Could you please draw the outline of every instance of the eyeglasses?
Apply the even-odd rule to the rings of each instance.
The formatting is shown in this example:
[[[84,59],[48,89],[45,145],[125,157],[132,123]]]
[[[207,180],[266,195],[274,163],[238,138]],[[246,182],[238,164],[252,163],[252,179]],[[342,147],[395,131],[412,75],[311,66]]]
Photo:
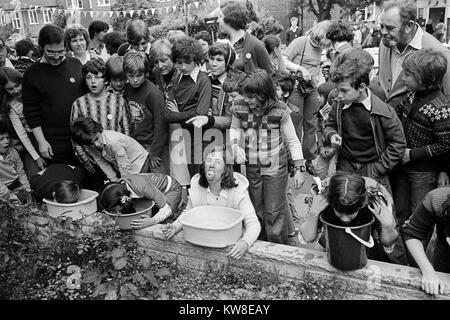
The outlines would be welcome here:
[[[66,54],[66,50],[65,49],[61,51],[52,51],[44,50],[46,54],[46,55],[56,57],[60,56],[64,56]]]

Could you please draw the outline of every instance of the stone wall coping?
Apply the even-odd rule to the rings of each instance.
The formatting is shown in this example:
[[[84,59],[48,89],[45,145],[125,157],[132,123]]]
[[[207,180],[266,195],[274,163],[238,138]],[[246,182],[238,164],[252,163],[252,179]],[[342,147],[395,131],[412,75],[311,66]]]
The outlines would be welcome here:
[[[329,264],[326,252],[307,248],[290,246],[257,240],[239,260],[230,259],[225,255],[231,248],[209,248],[188,243],[184,239],[182,230],[170,239],[166,239],[162,232],[164,226],[159,224],[145,229],[135,231],[135,237],[139,244],[153,252],[160,252],[159,257],[164,257],[164,253],[187,258],[194,258],[199,261],[204,260],[212,260],[216,263],[225,264],[231,264],[235,267],[249,268],[249,261],[261,265],[270,265],[272,269],[280,267],[280,272],[279,276],[287,278],[302,279],[305,272],[297,272],[298,269],[309,273],[320,274],[320,278],[332,277],[344,279],[359,283],[359,285],[375,281],[374,285],[379,284],[381,290],[395,292],[396,288],[409,291],[413,298],[424,299],[450,299],[450,274],[437,272],[439,276],[445,284],[445,294],[434,297],[427,294],[421,290],[421,274],[420,269],[412,267],[370,260],[364,268],[351,271],[342,271]],[[408,299],[408,293],[398,296]],[[289,270],[285,274],[282,270]]]

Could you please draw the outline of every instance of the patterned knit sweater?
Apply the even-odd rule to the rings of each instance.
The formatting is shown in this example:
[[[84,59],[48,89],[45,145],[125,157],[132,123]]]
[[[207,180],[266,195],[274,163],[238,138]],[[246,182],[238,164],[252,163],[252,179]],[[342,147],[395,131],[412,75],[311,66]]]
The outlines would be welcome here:
[[[404,100],[400,104],[397,112],[403,126],[407,143],[407,148],[411,149],[410,154],[411,161],[404,165],[405,169],[426,172],[432,172],[441,169],[443,165],[442,159],[450,150],[450,103],[439,89],[434,91],[418,92],[409,92]]]

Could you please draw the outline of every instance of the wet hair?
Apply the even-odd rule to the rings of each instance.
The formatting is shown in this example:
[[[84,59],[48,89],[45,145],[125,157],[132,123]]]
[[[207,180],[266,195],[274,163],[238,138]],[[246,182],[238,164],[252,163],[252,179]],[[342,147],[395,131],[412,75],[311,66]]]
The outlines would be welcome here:
[[[15,48],[17,56],[27,56],[30,51],[33,51],[35,45],[34,44],[30,39],[23,39],[18,41],[17,41],[15,45]]]
[[[243,3],[236,1],[232,0],[224,3],[220,6],[224,15],[223,19],[224,23],[225,23],[235,30],[241,30],[245,29],[246,25],[251,19],[249,19],[249,13],[247,7]]]
[[[111,55],[117,53],[119,48],[122,44],[127,42],[127,39],[125,33],[121,32],[114,31],[106,34],[104,38],[105,48],[106,46],[107,52]]]
[[[202,48],[198,41],[190,37],[183,37],[175,42],[172,48],[172,58],[175,63],[179,60],[182,60],[186,62],[190,62],[194,61],[196,64],[200,63],[203,57]]]
[[[275,35],[266,35],[262,40],[268,53],[270,54],[274,52],[275,48],[279,47],[281,43],[280,38]]]
[[[7,67],[0,67],[0,115],[7,115],[9,112],[10,106],[9,108],[9,103],[11,99],[10,95],[9,95],[4,88],[6,84],[10,81],[15,84],[22,83],[23,76],[20,72],[15,69]]]
[[[79,25],[72,25],[66,28],[65,37],[65,43],[66,49],[72,51],[70,44],[72,39],[76,38],[78,36],[82,35],[85,40],[86,44],[86,48],[84,49],[87,49],[90,41],[88,32],[87,31],[83,26]]]
[[[233,167],[231,159],[233,159],[232,155],[227,151],[225,146],[217,146],[209,152],[207,156],[213,153],[220,153],[225,164],[223,173],[221,178],[221,189],[230,189],[238,186],[235,180],[234,175]],[[209,184],[206,178],[205,168],[206,156],[204,161],[203,161],[200,167],[199,175],[200,175],[199,181],[199,185],[204,188],[208,188]]]
[[[325,104],[328,99],[329,93],[336,88],[335,84],[331,82],[325,82],[321,84],[317,87],[318,94],[322,95],[325,99]]]
[[[100,194],[99,201],[101,207],[105,210],[110,213],[114,213],[112,209],[118,208],[118,212],[125,215],[127,214],[131,214],[136,212],[136,208],[132,201],[130,197],[131,192],[129,191],[124,183],[116,182],[112,182],[105,184]]]
[[[65,180],[57,182],[52,189],[54,193],[54,198],[56,202],[61,203],[67,203],[65,204],[75,203],[79,200],[81,192],[81,188],[79,184],[73,181],[69,180]]]
[[[124,58],[116,53],[110,57],[106,63],[106,69],[105,76],[107,81],[111,81],[113,79],[117,79],[124,78],[125,74],[123,68],[123,64]]]
[[[211,34],[207,31],[204,30],[199,32],[193,37],[197,40],[203,40],[209,44],[207,45],[212,45],[212,41]]]
[[[442,88],[443,78],[447,70],[447,60],[445,56],[442,52],[432,49],[421,49],[407,56],[402,65],[404,71],[412,74],[414,78],[428,90],[433,90]]]
[[[88,30],[90,39],[92,40],[96,34],[101,33],[99,32],[107,31],[109,30],[109,26],[106,22],[99,20],[93,20],[89,25]]]
[[[384,6],[384,11],[387,11],[393,8],[398,8],[401,20],[402,25],[403,25],[409,21],[413,21],[416,22],[417,16],[417,10],[416,1],[408,0],[393,0],[389,1],[386,1],[383,6]]]
[[[329,185],[327,191],[327,198],[328,202],[335,211],[344,214],[353,214],[367,204],[367,192],[364,178],[357,174],[338,171],[330,178]]]
[[[127,27],[126,31],[127,39],[130,44],[135,45],[137,44],[144,39],[145,41],[149,42],[150,40],[150,34],[147,23],[142,20],[138,19],[137,19],[130,21]]]
[[[144,52],[140,52],[133,50],[131,50],[125,54],[123,62],[123,67],[124,73],[132,73],[130,74],[142,73],[146,74],[149,70],[149,62],[147,57],[145,53]]]
[[[93,142],[97,134],[103,132],[103,128],[101,124],[95,121],[91,118],[84,117],[80,117],[75,119],[71,127],[71,135],[74,142],[80,145],[91,145]]]
[[[60,44],[58,43],[64,42],[65,38],[65,34],[63,29],[60,27],[54,24],[47,24],[40,29],[38,38],[38,42],[39,46],[43,49],[45,45]]]
[[[164,56],[167,55],[171,60],[172,58],[172,53],[171,48],[172,50],[172,44],[168,39],[164,38],[162,39],[156,40],[152,45],[150,49],[150,59],[155,63],[159,60]]]
[[[368,87],[370,80],[370,72],[374,62],[372,56],[366,51],[362,49],[356,49],[354,48],[342,54],[339,54],[336,60],[332,64],[330,68],[330,80],[335,83],[344,81],[350,78],[351,82],[351,86],[356,89],[360,87],[362,83],[366,84]]]
[[[166,36],[166,38],[172,45],[177,41],[182,38],[186,37],[187,36],[183,31],[179,30],[169,30]]]
[[[97,75],[100,73],[103,75],[103,78],[106,78],[106,65],[102,58],[93,58],[85,63],[82,67],[83,78],[85,79],[88,73],[91,73]]]
[[[353,30],[352,29],[348,22],[346,22],[342,20],[336,20],[338,21],[333,21],[329,27],[326,36],[330,41],[335,42],[340,42],[345,41],[349,42],[353,40],[354,36]]]
[[[236,54],[233,48],[227,43],[219,42],[215,43],[209,47],[209,56],[213,56],[222,55],[224,58],[227,72],[234,64],[236,58]]]
[[[249,97],[255,97],[262,103],[262,107],[266,110],[271,108],[278,100],[278,98],[275,84],[270,75],[266,71],[261,69],[257,69],[256,71],[251,74],[247,76],[242,89],[243,94]]]

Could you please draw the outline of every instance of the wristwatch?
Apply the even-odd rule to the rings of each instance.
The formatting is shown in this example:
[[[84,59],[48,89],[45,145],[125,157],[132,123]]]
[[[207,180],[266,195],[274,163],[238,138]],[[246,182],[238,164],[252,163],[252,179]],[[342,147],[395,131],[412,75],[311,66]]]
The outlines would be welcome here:
[[[299,166],[295,166],[295,170],[297,171],[298,169],[300,172],[304,172],[306,171],[306,167],[305,165],[301,165]]]

